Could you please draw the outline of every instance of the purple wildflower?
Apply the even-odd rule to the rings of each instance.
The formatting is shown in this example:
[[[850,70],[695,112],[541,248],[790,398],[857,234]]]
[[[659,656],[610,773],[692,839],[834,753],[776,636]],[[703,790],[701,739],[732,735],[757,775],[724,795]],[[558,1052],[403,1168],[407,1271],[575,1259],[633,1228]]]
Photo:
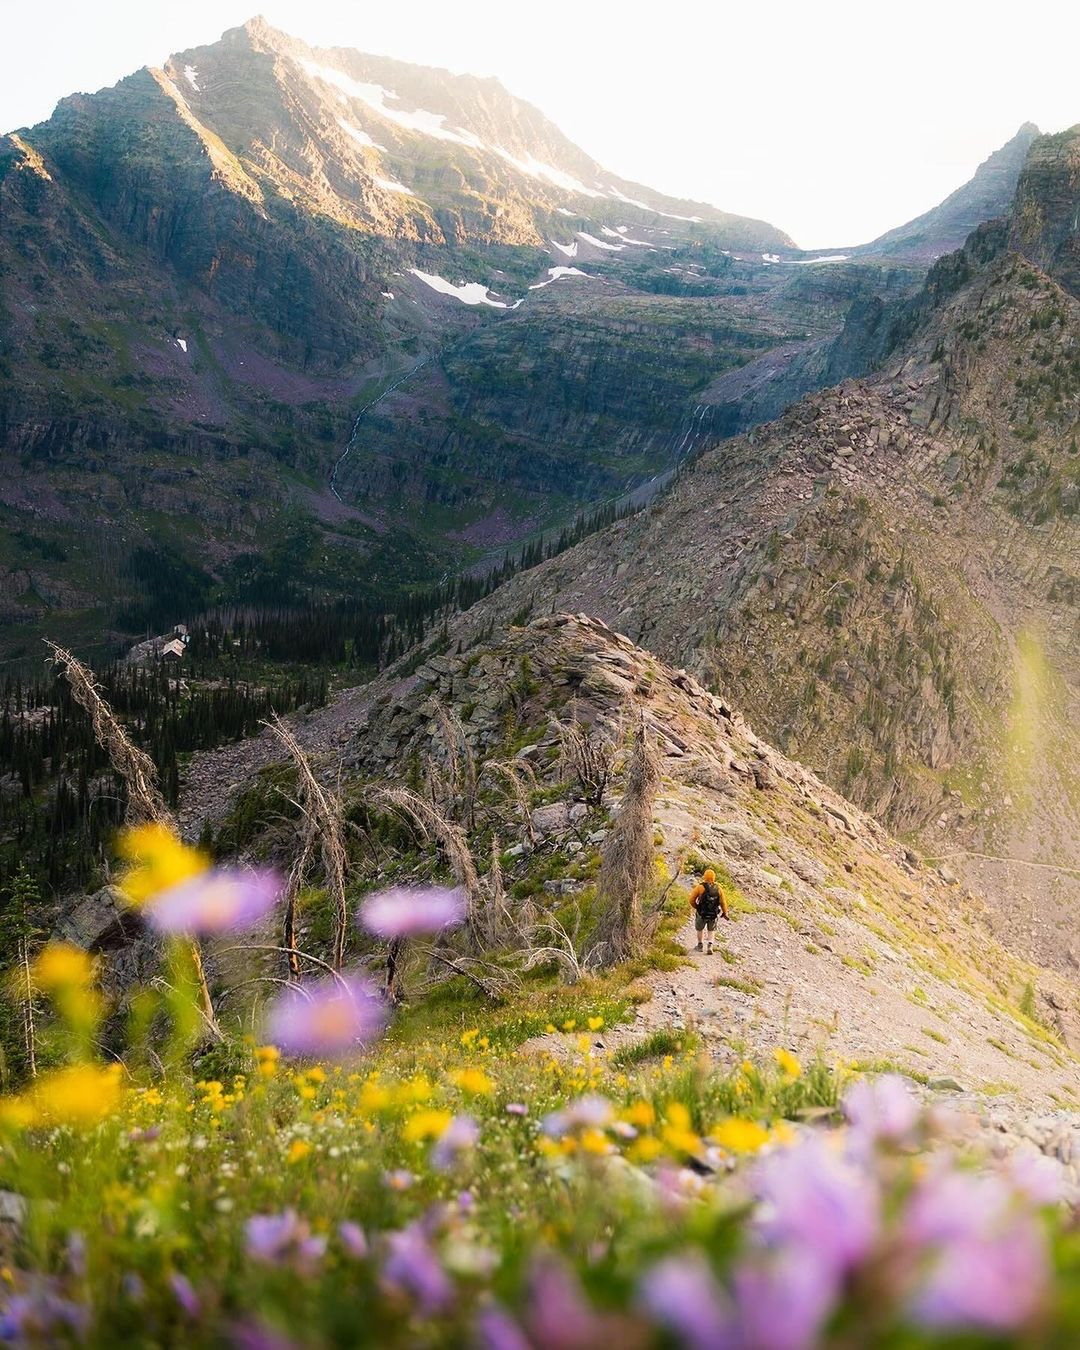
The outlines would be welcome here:
[[[342,979],[328,978],[312,985],[288,989],[273,1005],[269,1013],[268,1034],[273,1044],[294,1055],[318,1057],[344,1057],[380,1033],[387,1022],[387,1010],[372,982],[364,975],[356,973]]]
[[[1013,1196],[1003,1179],[998,1176],[955,1171],[949,1163],[940,1163],[922,1181],[911,1196],[905,1216],[904,1234],[908,1242],[918,1247],[970,1240],[980,1240],[1004,1228],[1013,1208]]]
[[[546,1350],[580,1350],[584,1347],[600,1344],[603,1321],[590,1306],[575,1274],[561,1263],[548,1256],[534,1262],[530,1280],[528,1324],[532,1341]]]
[[[505,1309],[497,1305],[492,1305],[480,1310],[475,1321],[475,1342],[480,1350],[531,1350],[530,1344],[521,1329]]]
[[[193,1287],[188,1279],[180,1273],[172,1273],[169,1279],[169,1284],[178,1303],[185,1314],[190,1320],[195,1320],[199,1317],[201,1310],[201,1303]]]
[[[250,929],[272,909],[280,896],[282,885],[280,877],[272,871],[246,871],[222,868],[204,872],[161,893],[146,905],[143,912],[151,926],[164,933],[198,934],[207,936]]]
[[[479,1128],[474,1118],[467,1114],[454,1117],[431,1149],[429,1160],[432,1167],[441,1171],[447,1170],[457,1158],[459,1154],[475,1147],[479,1137]]]
[[[1012,1217],[1004,1230],[987,1238],[967,1237],[946,1242],[912,1304],[913,1317],[924,1326],[937,1328],[970,1327],[1005,1333],[1017,1330],[1032,1320],[1045,1300],[1049,1286],[1050,1269],[1044,1232],[1031,1216]]]
[[[390,1190],[400,1192],[408,1191],[415,1183],[415,1178],[411,1172],[406,1169],[394,1169],[385,1173],[383,1179],[385,1186]]]
[[[744,1264],[735,1271],[734,1286],[740,1335],[737,1343],[758,1350],[809,1350],[818,1345],[821,1328],[831,1311],[839,1290],[837,1271],[827,1262],[822,1264],[810,1249],[788,1248],[770,1255],[760,1264]]]
[[[833,1153],[820,1139],[812,1138],[802,1144],[769,1155],[756,1169],[756,1190],[764,1203],[756,1219],[757,1229],[768,1245],[795,1246],[813,1255],[816,1265],[842,1274],[866,1258],[877,1237],[879,1222],[879,1195],[876,1181]]]
[[[366,1259],[369,1253],[369,1246],[366,1235],[360,1225],[352,1221],[346,1220],[339,1224],[338,1233],[342,1246],[348,1255],[359,1260]]]
[[[1012,1154],[1007,1162],[1005,1172],[1014,1190],[1030,1204],[1039,1207],[1056,1204],[1062,1199],[1063,1187],[1062,1166],[1056,1159],[1028,1147],[1021,1147]]]
[[[550,1113],[542,1119],[542,1127],[545,1133],[553,1137],[560,1137],[581,1128],[603,1128],[611,1121],[613,1114],[612,1104],[606,1099],[597,1095],[588,1095],[577,1099],[561,1110]]]
[[[900,1145],[911,1142],[920,1116],[919,1103],[899,1075],[891,1074],[872,1080],[862,1079],[853,1085],[846,1094],[842,1103],[844,1113],[851,1126],[856,1144],[866,1148],[881,1142]]]
[[[90,1309],[62,1297],[57,1291],[53,1280],[34,1280],[25,1292],[12,1296],[0,1314],[0,1340],[32,1345],[48,1345],[69,1343],[72,1335],[77,1339],[84,1339],[90,1323]]]
[[[708,1264],[699,1252],[684,1252],[663,1259],[646,1272],[639,1285],[639,1298],[655,1322],[678,1336],[680,1343],[692,1350],[725,1350],[733,1344],[731,1312]]]
[[[278,1215],[264,1215],[254,1216],[248,1220],[245,1228],[247,1252],[254,1259],[268,1265],[289,1265],[306,1272],[311,1270],[323,1256],[327,1245],[325,1238],[312,1236],[310,1226],[290,1208]]]
[[[505,1108],[506,1113],[512,1115],[520,1117],[524,1117],[528,1115],[528,1108],[526,1104],[513,1102],[515,1103],[508,1103]]]
[[[382,1278],[387,1285],[411,1297],[426,1315],[446,1309],[453,1299],[453,1286],[421,1224],[414,1223],[397,1232],[391,1233],[387,1236],[388,1253],[382,1267]]]
[[[437,933],[462,922],[466,911],[465,893],[461,888],[423,887],[394,887],[373,895],[366,900],[359,916],[361,924],[376,936],[390,940]]]
[[[262,1322],[251,1321],[232,1325],[230,1338],[235,1350],[297,1350],[296,1344],[277,1331],[268,1327]]]

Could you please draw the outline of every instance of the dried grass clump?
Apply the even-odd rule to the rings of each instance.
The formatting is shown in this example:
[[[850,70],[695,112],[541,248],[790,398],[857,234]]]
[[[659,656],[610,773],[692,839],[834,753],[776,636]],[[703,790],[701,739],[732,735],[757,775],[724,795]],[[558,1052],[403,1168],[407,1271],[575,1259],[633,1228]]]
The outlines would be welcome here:
[[[614,772],[615,763],[622,737],[618,729],[610,736],[605,736],[598,727],[580,723],[575,706],[572,710],[570,721],[559,728],[560,746],[560,766],[564,781],[576,783],[582,800],[594,808],[602,805],[604,796]]]
[[[335,923],[332,965],[337,972],[343,968],[349,917],[346,892],[347,851],[345,844],[344,807],[339,795],[328,792],[317,780],[308,757],[292,732],[274,713],[264,724],[287,752],[296,766],[298,774],[298,807],[301,813],[301,832],[300,849],[295,859],[287,881],[283,945],[289,953],[289,969],[293,978],[299,978],[300,970],[296,949],[296,900],[317,850],[320,856],[326,884],[335,906]]]
[[[639,953],[645,937],[641,906],[652,880],[654,852],[653,808],[661,780],[660,762],[642,719],[639,723],[626,774],[624,794],[620,810],[603,846],[598,888],[600,915],[594,937],[603,965],[612,965]]]
[[[92,672],[68,650],[47,641],[53,663],[64,676],[75,700],[89,715],[96,741],[105,750],[114,769],[128,787],[124,821],[137,824],[158,822],[178,834],[177,825],[158,787],[156,769],[151,759],[131,741],[125,729],[98,691]],[[211,1033],[220,1040],[221,1035],[211,999],[199,944],[193,939],[190,943],[190,955],[200,1010]]]

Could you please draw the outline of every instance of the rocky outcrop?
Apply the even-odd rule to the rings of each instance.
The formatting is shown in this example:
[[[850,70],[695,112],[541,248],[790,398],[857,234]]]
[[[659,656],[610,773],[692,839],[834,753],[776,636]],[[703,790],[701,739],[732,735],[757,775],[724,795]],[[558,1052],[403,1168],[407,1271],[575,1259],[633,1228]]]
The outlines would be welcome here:
[[[1033,145],[1018,184],[1010,232],[1010,245],[1056,279],[1074,295],[1080,296],[1080,220],[1077,215],[1080,198],[1080,125],[1058,134],[1039,137]]]

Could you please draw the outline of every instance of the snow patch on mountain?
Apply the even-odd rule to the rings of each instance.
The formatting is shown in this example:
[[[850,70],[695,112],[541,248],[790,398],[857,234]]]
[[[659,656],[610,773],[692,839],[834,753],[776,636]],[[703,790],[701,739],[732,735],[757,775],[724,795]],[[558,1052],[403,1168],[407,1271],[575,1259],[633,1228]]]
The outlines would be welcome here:
[[[389,106],[389,101],[399,99],[397,94],[378,85],[361,82],[334,68],[302,59],[299,64],[309,76],[330,84],[351,98],[361,101],[380,116],[407,131],[461,144],[476,149],[484,148],[482,141],[471,132],[462,128],[455,129],[445,126],[446,116],[418,108],[412,111]]]
[[[385,178],[378,175],[374,175],[375,181],[379,187],[388,192],[416,196],[415,192],[407,186],[394,180]]]
[[[542,289],[563,277],[576,276],[588,278],[589,274],[577,268],[559,265],[548,269],[548,280],[531,285],[528,290]]]
[[[546,181],[565,190],[592,197],[600,197],[601,193],[589,188],[571,175],[528,154],[525,158],[519,158],[501,146],[495,145],[490,148],[525,175]]]
[[[608,243],[584,231],[578,231],[579,238],[590,244],[603,250],[612,251],[621,251],[625,245]]]
[[[385,151],[386,147],[376,142],[364,131],[342,118],[338,118],[337,123],[340,128],[355,141],[364,148],[371,148],[381,151]]]
[[[639,200],[628,197],[615,187],[608,187],[608,194],[622,202],[643,210],[657,214],[656,209],[647,205]]]
[[[572,218],[579,214],[563,207],[557,207],[556,212],[561,215]]]
[[[613,230],[609,227],[603,226],[600,231],[604,235],[618,240],[623,244],[636,245],[651,248],[655,246],[647,241],[641,241],[628,237],[624,232],[628,227],[621,227],[617,230]]]
[[[476,282],[464,283],[457,285],[437,275],[427,274],[414,268],[409,271],[432,289],[440,293],[456,298],[462,303],[470,306],[484,304],[499,308],[511,308],[505,302],[492,297],[485,285]]]
[[[186,355],[188,348],[187,340],[177,337],[175,340],[177,344]]]
[[[577,256],[579,246],[576,241],[569,244],[562,244],[551,239],[552,246],[571,259]]]
[[[831,264],[847,261],[850,255],[838,255],[828,255],[806,259],[801,259],[789,260],[798,265]]]
[[[183,72],[184,78],[195,92],[201,92],[201,88],[198,82],[198,72],[196,68],[189,64],[184,67]]]

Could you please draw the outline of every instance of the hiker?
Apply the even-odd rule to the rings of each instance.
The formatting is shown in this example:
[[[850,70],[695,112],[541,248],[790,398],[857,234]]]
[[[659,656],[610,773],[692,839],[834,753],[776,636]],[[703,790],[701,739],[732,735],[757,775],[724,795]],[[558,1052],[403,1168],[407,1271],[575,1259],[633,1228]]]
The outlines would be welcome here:
[[[718,916],[722,913],[724,920],[730,920],[727,903],[722,890],[717,882],[714,870],[710,868],[705,871],[701,881],[692,891],[689,898],[691,907],[695,912],[695,928],[697,935],[696,950],[700,952],[703,948],[702,935],[707,932],[707,954],[713,954],[713,940]]]

